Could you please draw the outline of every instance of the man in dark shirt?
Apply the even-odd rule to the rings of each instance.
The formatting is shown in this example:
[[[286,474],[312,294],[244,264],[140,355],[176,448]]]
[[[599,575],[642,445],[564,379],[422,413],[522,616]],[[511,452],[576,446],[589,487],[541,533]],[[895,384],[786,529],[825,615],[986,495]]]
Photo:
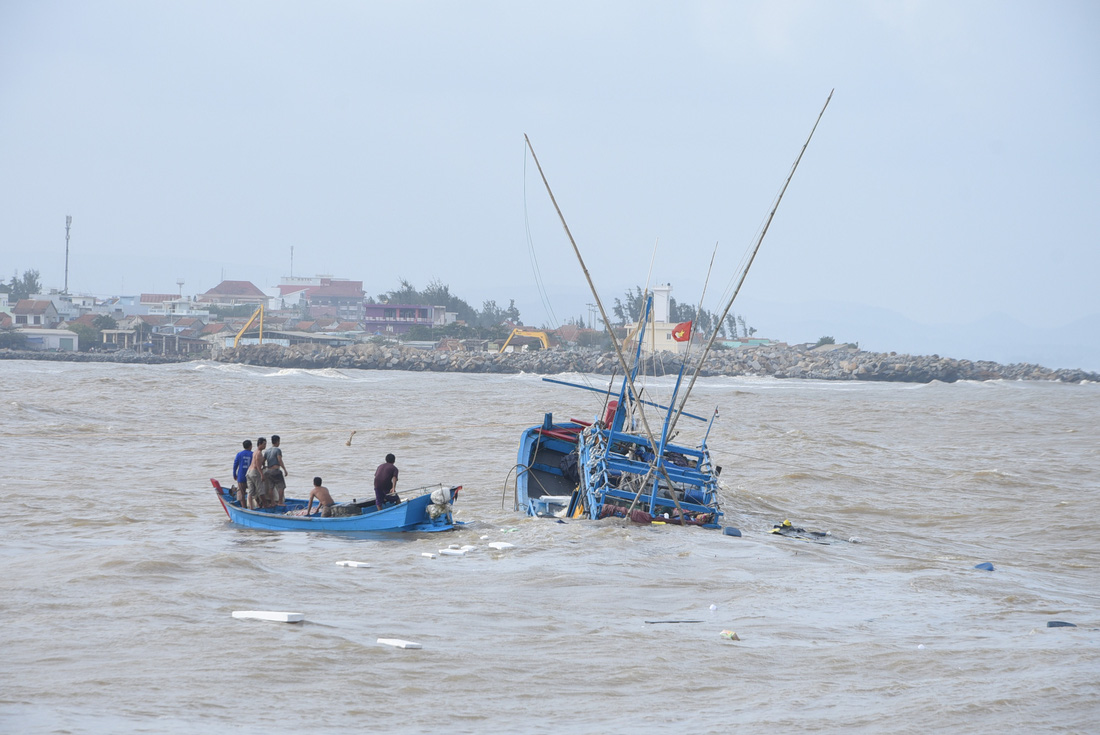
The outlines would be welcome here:
[[[398,468],[394,465],[395,457],[392,453],[386,455],[385,462],[377,467],[374,480],[374,487],[377,507],[381,509],[385,503],[401,503],[400,497],[395,493],[398,479]]]

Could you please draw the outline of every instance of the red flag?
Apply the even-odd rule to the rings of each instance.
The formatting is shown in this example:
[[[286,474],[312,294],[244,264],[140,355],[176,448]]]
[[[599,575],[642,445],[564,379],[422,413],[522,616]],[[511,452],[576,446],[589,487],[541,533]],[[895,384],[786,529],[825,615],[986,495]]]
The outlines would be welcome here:
[[[679,324],[674,327],[672,334],[674,340],[680,342],[684,342],[689,340],[691,336],[692,325],[692,321],[688,321]]]

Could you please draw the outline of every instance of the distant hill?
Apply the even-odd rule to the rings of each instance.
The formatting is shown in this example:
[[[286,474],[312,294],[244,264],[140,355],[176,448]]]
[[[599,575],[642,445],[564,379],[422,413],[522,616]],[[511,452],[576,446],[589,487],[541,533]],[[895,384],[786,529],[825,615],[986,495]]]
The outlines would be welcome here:
[[[1055,369],[1064,368],[1100,371],[1100,315],[1084,316],[1064,325],[1041,329],[1031,328],[1004,314],[993,314],[971,322],[951,324],[920,324],[892,310],[847,303],[821,301],[796,304],[780,304],[754,300],[742,303],[740,312],[749,315],[749,323],[758,330],[757,335],[791,343],[815,342],[824,335],[833,336],[837,342],[856,342],[865,350],[920,355],[936,354],[959,359],[995,361],[1002,364],[1031,363]]]

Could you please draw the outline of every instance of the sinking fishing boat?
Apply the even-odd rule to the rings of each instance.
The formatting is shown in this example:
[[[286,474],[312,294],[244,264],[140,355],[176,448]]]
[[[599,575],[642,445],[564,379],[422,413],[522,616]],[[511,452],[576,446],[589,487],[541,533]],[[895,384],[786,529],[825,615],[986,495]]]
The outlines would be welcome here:
[[[596,519],[617,516],[644,523],[656,522],[717,528],[722,527],[718,478],[722,468],[714,465],[706,442],[718,411],[710,418],[704,438],[695,447],[672,443],[670,430],[674,423],[673,399],[667,407],[641,398],[635,384],[641,362],[641,342],[639,338],[632,372],[623,379],[614,399],[608,391],[604,413],[590,421],[573,418],[556,422],[552,413],[546,413],[542,423],[522,431],[516,465],[515,508],[537,517]],[[648,406],[665,411],[661,434],[651,433],[644,412]],[[604,390],[544,377],[545,381],[597,392]],[[674,400],[683,377],[682,369],[673,392]],[[683,413],[687,418],[708,421],[698,416]],[[648,317],[652,300],[650,296],[645,312]]]
[[[462,524],[453,520],[452,507],[462,486],[438,487],[433,491],[378,509],[374,501],[337,504],[338,513],[326,518],[318,513],[305,517],[306,500],[286,498],[284,504],[272,508],[252,509],[241,506],[232,489],[224,487],[215,479],[210,479],[217,496],[231,522],[244,527],[276,531],[309,531],[334,533],[414,531],[419,532],[434,532],[451,530]]]
[[[706,421],[683,410],[719,331],[714,328],[697,360],[690,380],[679,397],[688,359],[685,354],[667,407],[644,400],[636,383],[643,339],[638,338],[633,367],[629,367],[616,334],[608,327],[608,335],[624,379],[616,397],[607,396],[606,410],[590,422],[574,419],[557,421],[547,412],[541,425],[531,427],[522,432],[515,470],[515,507],[531,516],[598,519],[616,515],[638,522],[658,522],[720,528],[723,514],[719,506],[719,468],[713,464],[706,442],[718,410],[710,418],[705,435],[696,447],[672,444],[677,422],[684,416]],[[831,99],[831,92],[769,213],[729,300],[715,324],[723,323],[758,252],[782,198]],[[526,139],[527,146],[587,281],[604,325],[611,322],[531,143]],[[665,411],[660,433],[652,430],[645,411],[647,404]],[[649,321],[653,298],[648,296],[638,322],[640,328]],[[691,321],[677,327],[686,327],[686,340],[691,338]]]

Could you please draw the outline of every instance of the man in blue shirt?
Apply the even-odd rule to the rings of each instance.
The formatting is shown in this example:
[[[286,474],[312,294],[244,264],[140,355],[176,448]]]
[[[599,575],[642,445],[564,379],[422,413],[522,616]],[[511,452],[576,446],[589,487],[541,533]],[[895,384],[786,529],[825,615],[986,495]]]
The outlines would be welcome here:
[[[243,441],[243,450],[236,454],[233,465],[233,476],[237,483],[237,498],[241,507],[246,507],[247,472],[252,459],[252,441],[247,439]]]

